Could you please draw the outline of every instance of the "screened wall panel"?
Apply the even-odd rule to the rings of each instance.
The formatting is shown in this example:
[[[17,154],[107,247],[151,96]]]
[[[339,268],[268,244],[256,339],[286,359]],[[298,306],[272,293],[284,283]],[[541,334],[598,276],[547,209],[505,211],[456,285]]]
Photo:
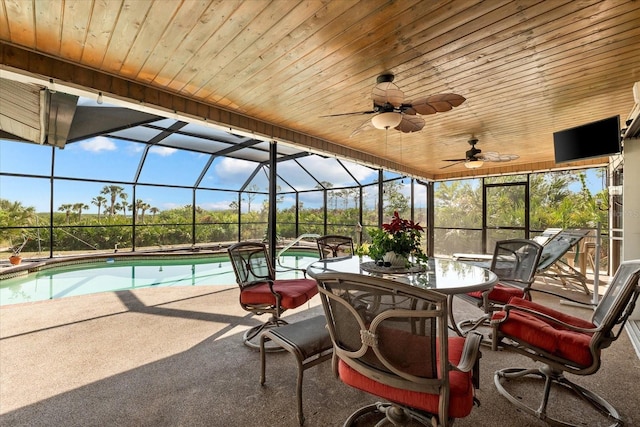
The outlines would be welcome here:
[[[312,191],[308,192],[299,193],[299,234],[310,233],[321,235],[325,234],[324,227],[324,218],[323,191]]]
[[[482,230],[445,229],[434,229],[434,254],[437,256],[450,256],[456,253],[470,253],[474,254],[483,253],[482,248]]]
[[[228,191],[197,190],[196,195],[196,210],[195,241],[197,245],[215,245],[221,242],[233,242],[237,240],[238,230],[238,214],[239,210],[238,197],[237,193]]]
[[[435,199],[434,214],[436,227],[459,228],[482,228],[482,183],[480,179],[474,179],[472,180],[461,180],[449,182],[439,182],[434,184]]]
[[[0,248],[6,251],[7,258],[11,253],[9,249],[19,247],[22,243],[26,243],[22,253],[24,257],[31,257],[47,255],[51,244],[50,229],[50,188],[48,179],[39,178],[4,176],[0,175]],[[28,188],[32,191],[24,192],[24,188]]]
[[[52,164],[52,155],[53,151],[52,147],[20,142],[16,142],[4,140],[0,140],[0,171],[7,173],[50,176]]]

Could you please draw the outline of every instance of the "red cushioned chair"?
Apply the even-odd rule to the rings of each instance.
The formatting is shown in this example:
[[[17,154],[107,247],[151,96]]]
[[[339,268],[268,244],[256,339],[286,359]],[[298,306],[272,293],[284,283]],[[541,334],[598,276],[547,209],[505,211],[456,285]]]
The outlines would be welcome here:
[[[350,236],[334,235],[325,235],[317,238],[317,243],[320,259],[333,258],[343,256],[349,256],[354,255],[354,249],[353,240]]]
[[[552,385],[558,384],[573,392],[618,425],[623,425],[620,416],[613,406],[596,394],[570,381],[564,376],[565,372],[578,375],[591,375],[598,371],[601,363],[601,351],[618,338],[628,317],[633,310],[640,291],[640,259],[622,263],[603,297],[593,313],[590,321],[569,315],[521,298],[514,298],[499,312],[493,314],[491,322],[493,329],[492,344],[494,351],[500,348],[522,354],[544,365],[538,369],[508,368],[496,371],[494,379],[498,391],[519,408],[553,425],[573,425],[550,417],[546,410]],[[507,382],[530,376],[544,379],[543,400],[538,408],[529,407],[521,398],[514,397],[504,386]],[[555,396],[553,402],[562,405]]]
[[[532,240],[522,239],[511,239],[496,242],[490,269],[498,276],[499,281],[492,289],[456,295],[460,298],[475,305],[483,310],[484,314],[476,319],[466,319],[456,323],[453,314],[453,309],[450,310],[450,320],[459,335],[463,335],[483,325],[488,325],[492,313],[499,310],[513,297],[522,297],[531,300],[529,291],[534,280],[536,271],[543,249],[541,245]],[[453,306],[453,297],[451,297],[449,305]]]
[[[265,244],[256,242],[240,242],[229,247],[228,251],[240,290],[240,303],[243,309],[259,315],[267,313],[271,314],[270,319],[264,323],[248,330],[243,337],[245,344],[253,348],[259,348],[258,335],[266,328],[275,327],[288,323],[280,317],[285,310],[296,308],[309,301],[317,292],[317,286],[314,280],[306,278],[306,272],[298,268],[301,278],[287,279],[276,279],[276,272],[271,261]]]
[[[382,425],[386,422],[395,425],[405,425],[412,421],[426,426],[449,425],[454,419],[469,416],[475,401],[475,392],[481,335],[473,331],[466,337],[448,337],[447,316],[447,297],[440,293],[407,285],[388,279],[343,273],[325,273],[316,277],[334,350],[334,368],[342,382],[388,401],[390,403],[374,403],[358,410],[349,417],[343,426],[360,425],[366,420],[368,425]]]

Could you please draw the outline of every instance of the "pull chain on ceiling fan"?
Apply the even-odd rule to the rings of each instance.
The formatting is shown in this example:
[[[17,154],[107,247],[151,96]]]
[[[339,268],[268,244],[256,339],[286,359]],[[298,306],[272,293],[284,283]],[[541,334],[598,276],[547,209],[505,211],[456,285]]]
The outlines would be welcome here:
[[[376,86],[372,89],[373,110],[357,112],[328,115],[321,117],[332,117],[353,115],[374,114],[374,116],[354,130],[351,136],[369,129],[386,129],[393,128],[404,133],[420,131],[425,126],[425,120],[420,116],[449,111],[453,108],[462,104],[466,99],[460,95],[449,93],[438,94],[424,98],[420,98],[414,101],[404,101],[404,92],[393,82],[394,78],[393,74],[378,75]]]

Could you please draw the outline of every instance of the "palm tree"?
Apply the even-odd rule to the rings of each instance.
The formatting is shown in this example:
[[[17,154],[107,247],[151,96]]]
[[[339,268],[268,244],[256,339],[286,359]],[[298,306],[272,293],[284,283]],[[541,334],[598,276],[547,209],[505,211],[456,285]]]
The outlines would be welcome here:
[[[122,202],[123,213],[126,218],[126,212],[128,204],[127,203],[128,194],[124,193],[126,192],[121,192],[120,195]]]
[[[144,215],[145,211],[149,209],[151,206],[147,203],[145,202],[141,199],[137,199],[135,203],[136,220],[138,217],[138,211],[140,211],[139,216],[140,222],[144,222]]]
[[[98,210],[98,221],[100,221],[101,209],[102,205],[106,205],[107,199],[101,196],[97,196],[92,199],[91,203],[97,206]]]
[[[145,211],[149,209],[151,206],[147,203],[142,203],[142,205],[140,206],[141,212],[141,214],[140,219],[143,224],[144,222],[144,217]]]
[[[148,210],[152,213],[152,219],[155,220],[156,213],[157,214],[160,210],[156,207],[152,207]]]
[[[78,222],[80,222],[81,218],[82,211],[87,209],[90,207],[89,206],[83,203],[74,203],[72,207],[73,210],[78,212]]]
[[[70,215],[73,209],[73,206],[70,204],[62,204],[58,209],[59,211],[64,212],[65,212],[66,218],[66,222],[68,226],[69,224]]]
[[[124,188],[116,185],[107,185],[109,186],[104,186],[102,190],[101,189],[101,194],[110,195],[110,215],[115,215],[115,206],[117,197],[124,193]]]
[[[21,202],[17,201],[12,202],[6,199],[0,199],[0,229],[4,227],[19,227],[27,224],[31,224],[32,218],[37,218],[34,207],[24,207]],[[12,243],[12,239],[23,235],[24,231],[16,228],[11,228],[0,231],[0,241],[7,240]]]
[[[21,202],[17,201],[12,202],[6,199],[0,199],[0,212],[3,212],[0,216],[0,226],[20,226],[25,224],[35,212],[35,207],[24,207]]]

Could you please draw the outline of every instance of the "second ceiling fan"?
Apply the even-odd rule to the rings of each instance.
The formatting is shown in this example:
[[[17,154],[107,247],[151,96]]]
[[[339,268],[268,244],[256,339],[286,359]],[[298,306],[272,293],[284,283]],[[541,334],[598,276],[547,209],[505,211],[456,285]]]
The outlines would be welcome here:
[[[475,147],[478,142],[477,138],[473,137],[467,142],[471,145],[471,149],[467,150],[464,158],[452,159],[447,159],[443,161],[455,162],[439,169],[447,168],[463,162],[466,168],[475,169],[482,167],[485,161],[492,162],[504,162],[518,159],[520,156],[513,154],[501,154],[497,152],[490,152],[482,153],[482,150]]]
[[[394,82],[394,74],[383,74],[378,77],[376,86],[372,90],[373,109],[366,111],[328,115],[322,117],[331,117],[351,115],[374,114],[372,118],[361,125],[351,134],[352,136],[360,132],[371,128],[382,129],[395,129],[405,133],[420,131],[425,126],[425,120],[420,116],[448,111],[460,105],[466,100],[463,96],[451,93],[438,94],[405,102],[403,92]]]

